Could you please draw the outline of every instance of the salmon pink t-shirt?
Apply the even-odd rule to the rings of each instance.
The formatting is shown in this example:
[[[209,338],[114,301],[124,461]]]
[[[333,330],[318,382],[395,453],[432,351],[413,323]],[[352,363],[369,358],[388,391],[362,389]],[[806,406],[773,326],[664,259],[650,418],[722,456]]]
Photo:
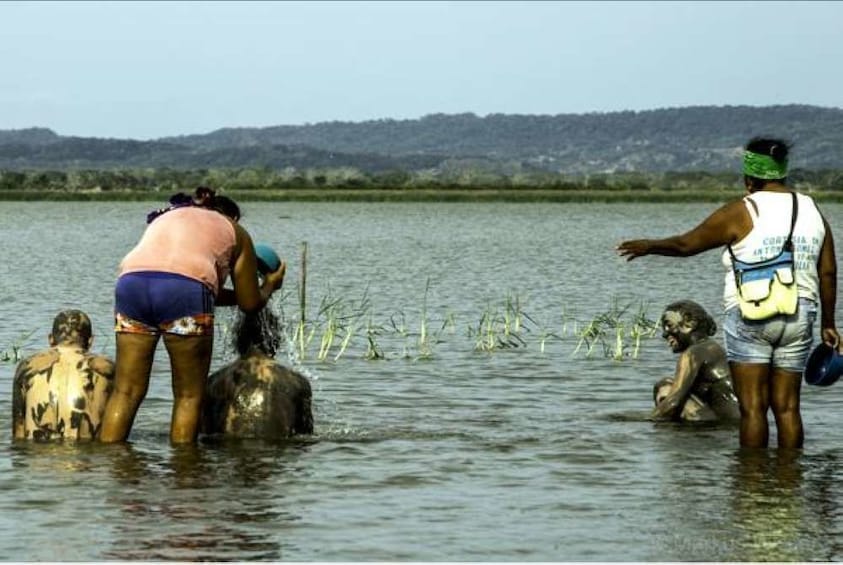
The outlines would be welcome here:
[[[161,215],[150,223],[139,242],[123,259],[119,268],[119,275],[135,272],[150,271],[173,273],[200,281],[210,288],[216,297],[229,274],[236,240],[234,227],[231,221],[219,212],[199,207],[190,206],[171,210]]]

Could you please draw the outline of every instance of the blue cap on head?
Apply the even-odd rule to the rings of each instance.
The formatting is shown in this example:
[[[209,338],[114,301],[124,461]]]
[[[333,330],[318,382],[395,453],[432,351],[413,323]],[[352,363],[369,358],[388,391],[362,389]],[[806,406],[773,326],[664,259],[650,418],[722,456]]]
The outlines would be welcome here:
[[[280,267],[281,262],[279,257],[271,247],[265,244],[259,244],[254,245],[258,269],[260,273],[265,274],[275,271]]]
[[[835,383],[843,373],[843,357],[837,352],[836,348],[831,347],[824,343],[820,343],[813,351],[809,357],[803,373],[805,381],[808,385],[825,386],[829,386]]]

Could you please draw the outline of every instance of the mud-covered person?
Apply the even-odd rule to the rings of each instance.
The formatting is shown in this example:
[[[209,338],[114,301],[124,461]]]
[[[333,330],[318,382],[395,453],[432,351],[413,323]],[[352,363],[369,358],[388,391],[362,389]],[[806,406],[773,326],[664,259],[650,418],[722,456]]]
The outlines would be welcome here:
[[[666,307],[660,319],[662,335],[674,353],[679,354],[673,377],[663,379],[654,385],[653,394],[656,405],[652,413],[655,418],[688,421],[738,421],[740,417],[738,401],[734,392],[726,353],[723,347],[712,338],[717,328],[715,321],[701,305],[688,299],[672,303]]]
[[[276,362],[274,358],[283,340],[282,328],[279,320],[269,307],[254,313],[239,312],[232,331],[233,345],[239,356],[236,360],[211,374],[206,388],[201,433],[233,438],[281,439],[300,434],[310,434],[314,431],[311,407],[312,391],[308,378]]]
[[[18,439],[50,440],[55,439],[93,439],[99,431],[105,406],[113,388],[114,364],[109,358],[90,353],[93,337],[90,319],[83,311],[71,309],[60,312],[55,318],[48,339],[50,348],[23,359],[17,366],[13,384],[13,438]]]

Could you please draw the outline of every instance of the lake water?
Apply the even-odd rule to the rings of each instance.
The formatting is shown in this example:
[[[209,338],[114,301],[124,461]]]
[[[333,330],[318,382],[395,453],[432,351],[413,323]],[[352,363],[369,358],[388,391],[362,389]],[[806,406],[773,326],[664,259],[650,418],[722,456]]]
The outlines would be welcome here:
[[[629,330],[640,309],[652,321],[671,300],[693,297],[721,321],[722,270],[718,251],[687,259],[650,257],[627,263],[615,256],[614,246],[624,238],[666,235],[691,228],[714,208],[709,204],[508,204],[246,203],[243,223],[257,241],[272,244],[289,263],[285,289],[275,301],[292,334],[298,317],[302,242],[307,242],[307,315],[314,333],[303,354],[293,344],[280,361],[295,365],[313,381],[316,427],[314,436],[281,443],[201,441],[197,446],[173,448],[168,441],[171,395],[166,352],[158,349],[151,386],[127,445],[11,443],[12,362],[0,363],[0,470],[0,558],[6,560],[575,561],[809,561],[843,559],[843,472],[843,388],[802,388],[807,447],[795,459],[771,449],[752,453],[737,449],[737,429],[727,426],[683,426],[647,421],[653,381],[672,373],[675,359],[660,337],[642,337],[638,352]],[[150,203],[1,203],[0,208],[0,352],[21,341],[26,355],[44,347],[53,316],[62,308],[79,307],[93,317],[96,351],[114,356],[111,313],[116,265],[141,234]],[[589,353],[578,337],[590,322],[628,305],[622,316],[619,359],[617,328],[610,327]],[[334,303],[334,319],[352,335],[344,351],[338,338],[321,361],[319,347],[331,316],[318,313],[320,304]],[[231,358],[224,339],[229,316],[221,313],[213,368]],[[839,240],[843,230],[843,205],[822,206]]]

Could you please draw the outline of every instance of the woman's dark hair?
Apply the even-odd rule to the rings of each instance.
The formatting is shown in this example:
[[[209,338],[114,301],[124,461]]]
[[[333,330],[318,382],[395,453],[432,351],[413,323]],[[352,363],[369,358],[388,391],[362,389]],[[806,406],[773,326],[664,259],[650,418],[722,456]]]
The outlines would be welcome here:
[[[226,196],[214,196],[208,206],[210,208],[225,215],[235,221],[239,221],[241,216],[241,212],[239,207],[234,200]]]
[[[205,186],[200,186],[195,189],[194,198],[194,202],[200,206],[204,206],[212,200],[215,196],[215,190],[209,187]]]
[[[786,164],[791,147],[789,143],[780,139],[761,137],[754,137],[745,145],[745,150],[770,157],[779,164]],[[770,181],[748,175],[744,175],[745,179],[749,182],[752,190],[760,190]],[[776,179],[776,182],[786,182],[786,178]]]
[[[226,196],[221,195],[217,195],[215,190],[206,186],[200,186],[196,188],[193,200],[195,205],[214,210],[226,216],[235,221],[239,221],[241,214],[240,208],[234,200]]]
[[[237,203],[232,199],[226,196],[216,195],[215,189],[205,186],[200,186],[195,189],[193,197],[181,191],[175,194],[169,198],[168,206],[160,209],[155,210],[147,215],[147,223],[151,223],[156,218],[162,214],[173,209],[186,206],[196,206],[216,211],[228,217],[236,222],[241,218],[241,211]]]

